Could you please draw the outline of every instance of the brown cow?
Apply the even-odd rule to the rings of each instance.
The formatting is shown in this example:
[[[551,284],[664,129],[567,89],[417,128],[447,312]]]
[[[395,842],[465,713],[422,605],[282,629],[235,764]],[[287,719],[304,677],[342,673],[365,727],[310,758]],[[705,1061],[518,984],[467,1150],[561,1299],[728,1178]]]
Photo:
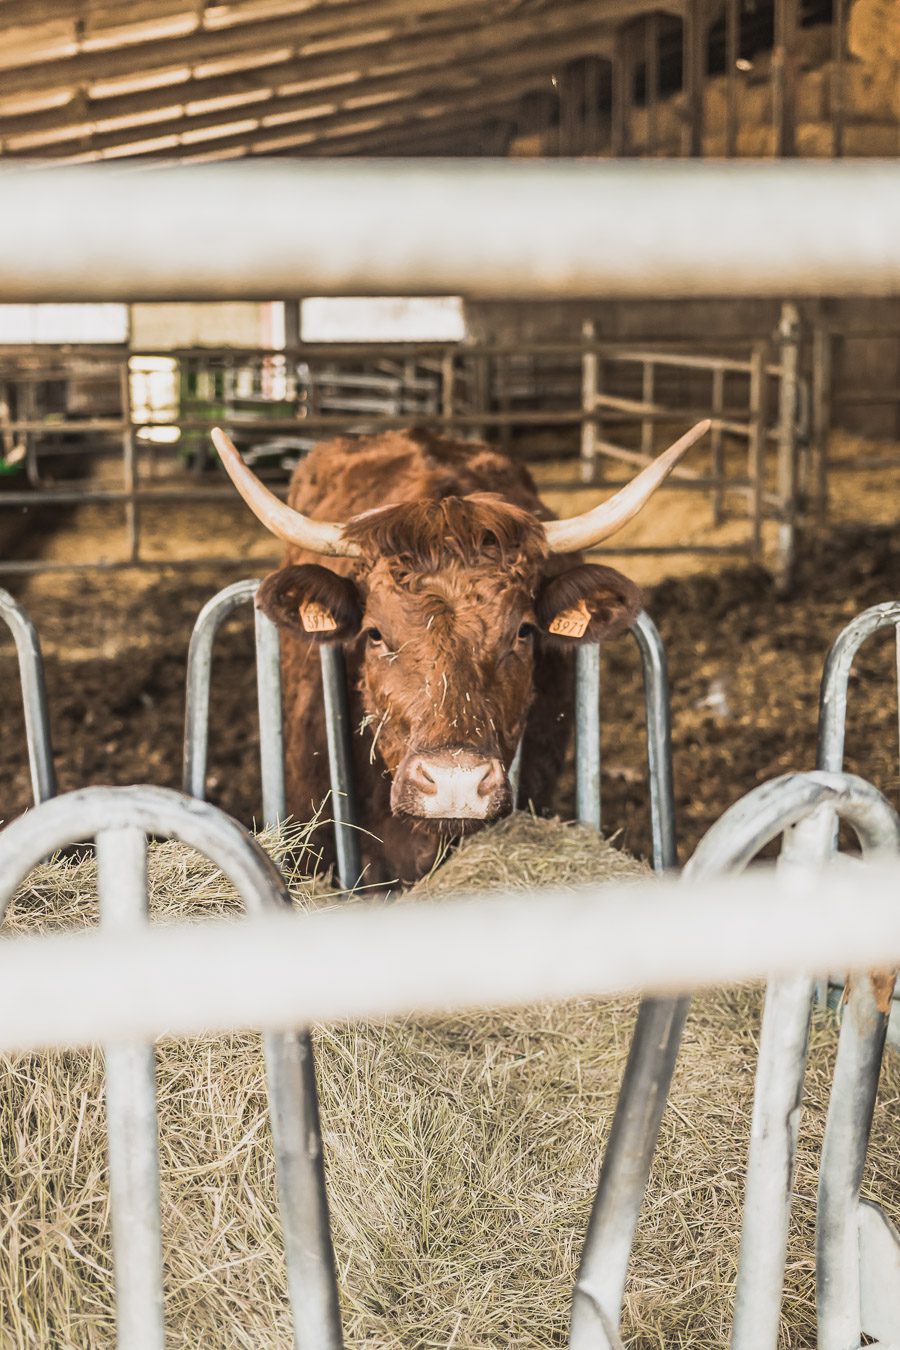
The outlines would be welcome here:
[[[581,516],[558,522],[543,505],[527,469],[482,444],[445,440],[419,429],[319,444],[295,470],[286,506],[256,479],[225,434],[216,429],[213,439],[235,486],[264,525],[289,546],[284,565],[264,580],[256,603],[282,629],[287,807],[296,818],[309,819],[329,793],[317,642],[342,642],[347,653],[351,716],[362,734],[354,737],[354,768],[367,880],[412,882],[431,866],[443,843],[511,810],[508,769],[524,733],[522,796],[540,810],[550,810],[566,744],[571,705],[571,651],[579,643],[614,636],[630,624],[640,609],[640,592],[630,580],[608,567],[582,563],[577,553],[608,537],[633,517],[685,452],[710,426],[701,422],[608,501]]]

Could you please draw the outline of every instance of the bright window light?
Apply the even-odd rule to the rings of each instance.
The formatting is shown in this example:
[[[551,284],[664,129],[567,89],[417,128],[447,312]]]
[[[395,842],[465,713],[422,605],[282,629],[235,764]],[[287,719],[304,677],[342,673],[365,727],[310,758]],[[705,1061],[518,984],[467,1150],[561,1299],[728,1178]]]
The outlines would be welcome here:
[[[128,340],[128,320],[127,307],[123,304],[15,304],[0,306],[0,343],[15,344],[104,343],[122,344]]]
[[[467,334],[461,297],[313,297],[301,301],[301,339],[306,342],[382,342],[426,341],[461,342]]]

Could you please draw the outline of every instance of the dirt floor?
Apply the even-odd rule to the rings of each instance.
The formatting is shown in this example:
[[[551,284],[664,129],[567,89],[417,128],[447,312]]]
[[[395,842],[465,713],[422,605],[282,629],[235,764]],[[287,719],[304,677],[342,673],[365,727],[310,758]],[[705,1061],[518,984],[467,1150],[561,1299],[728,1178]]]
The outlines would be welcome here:
[[[900,479],[893,471],[874,482],[849,475],[834,485],[836,524],[803,544],[792,597],[779,598],[764,567],[691,557],[624,559],[619,563],[646,586],[646,607],[661,629],[670,665],[674,727],[673,746],[680,846],[683,859],[726,807],[756,784],[784,771],[814,767],[818,684],[826,651],[839,630],[863,607],[900,597],[900,547],[892,524],[898,514]],[[60,787],[143,781],[180,785],[185,661],[191,627],[202,604],[219,588],[244,576],[265,574],[272,548],[239,504],[191,503],[147,511],[144,522],[151,557],[176,546],[180,556],[241,555],[243,563],[184,571],[64,574],[6,583],[34,617],[43,641]],[[250,613],[236,619],[220,635],[214,664],[209,796],[246,822],[258,813],[260,799]],[[634,643],[626,636],[604,652],[603,826],[641,855],[648,849],[644,726],[639,665]],[[897,716],[889,633],[874,637],[861,651],[852,676],[846,766],[872,780],[896,802],[898,797]],[[54,531],[31,527],[19,545],[18,556],[43,556],[57,562],[115,556],[118,517],[108,509],[72,510]],[[0,818],[10,819],[31,803],[12,643],[0,631],[0,679],[4,693],[0,765]],[[694,496],[674,491],[655,505],[657,525],[678,537],[709,538],[708,504]],[[561,786],[560,810],[572,812],[570,774]],[[733,521],[718,528],[735,533],[746,525]],[[649,515],[640,530],[654,529]]]

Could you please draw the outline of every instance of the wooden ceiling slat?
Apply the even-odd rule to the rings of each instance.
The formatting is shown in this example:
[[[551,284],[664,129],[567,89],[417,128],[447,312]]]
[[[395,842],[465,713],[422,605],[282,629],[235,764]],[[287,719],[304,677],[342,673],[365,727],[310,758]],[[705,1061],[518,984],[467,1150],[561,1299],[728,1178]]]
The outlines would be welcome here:
[[[194,116],[182,116],[77,138],[67,137],[74,152],[103,151],[146,140],[150,136],[179,136],[253,117],[266,120],[288,114],[313,113],[324,106],[330,106],[329,117],[357,100],[395,92],[400,100],[426,89],[439,89],[451,96],[455,90],[463,93],[475,82],[492,76],[504,78],[521,73],[530,73],[536,86],[542,74],[548,79],[557,67],[589,50],[597,53],[609,42],[600,29],[553,41],[534,38],[509,50],[447,62],[445,45],[423,46],[422,59],[413,71],[368,78],[340,86],[331,92],[319,90],[288,97],[274,97],[265,92],[261,98]],[[7,146],[7,154],[64,155],[65,147],[57,137],[37,145],[32,141]]]
[[[249,153],[269,153],[290,145],[300,149],[314,145],[329,146],[339,138],[384,129],[428,126],[432,118],[475,112],[498,103],[513,104],[533,88],[533,77],[523,76],[511,81],[492,79],[462,94],[449,95],[442,90],[430,95],[419,92],[404,103],[373,110],[355,110],[248,132],[206,140],[196,146],[198,152],[246,147]],[[144,157],[170,157],[182,148],[173,144],[154,146],[156,138],[144,137]]]
[[[440,42],[446,64],[493,53],[499,56],[512,55],[520,44],[544,35],[549,40],[572,31],[583,34],[586,46],[596,38],[598,20],[604,19],[609,6],[593,0],[583,0],[560,9],[484,25],[461,27],[454,18],[452,27],[424,22],[414,36],[392,38],[343,52],[283,61],[224,76],[188,80],[158,88],[104,98],[75,98],[64,106],[22,114],[0,116],[0,141],[66,127],[83,126],[106,119],[136,117],[157,111],[163,114],[174,108],[212,98],[258,93],[262,97],[282,85],[307,80],[340,80],[343,88],[349,87],[346,77],[358,61],[377,74],[387,66],[415,66],[428,43]]]
[[[301,46],[331,34],[337,36],[353,29],[374,30],[390,20],[406,22],[420,15],[440,13],[446,8],[446,0],[376,0],[344,0],[339,4],[319,5],[288,17],[281,16],[210,30],[200,30],[187,36],[135,42],[109,49],[82,52],[54,60],[6,67],[1,80],[4,95],[24,92],[49,91],[128,73],[194,65],[247,51],[283,46]],[[483,0],[463,0],[453,7],[457,16],[466,9],[474,21],[490,12]]]

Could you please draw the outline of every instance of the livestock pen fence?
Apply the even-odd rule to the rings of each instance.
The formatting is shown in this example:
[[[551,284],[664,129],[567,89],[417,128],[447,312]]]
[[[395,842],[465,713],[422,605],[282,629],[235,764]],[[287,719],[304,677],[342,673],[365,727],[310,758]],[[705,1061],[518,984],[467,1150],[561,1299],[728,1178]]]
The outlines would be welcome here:
[[[775,570],[786,580],[791,570],[798,522],[827,511],[829,469],[847,466],[829,458],[828,443],[835,408],[897,402],[893,389],[850,391],[831,387],[839,335],[821,318],[804,327],[795,304],[784,304],[777,332],[752,339],[723,339],[716,350],[700,350],[688,340],[638,344],[600,340],[590,319],[576,340],[442,343],[305,343],[276,350],[237,347],[134,350],[125,345],[0,346],[0,436],[7,470],[22,469],[0,494],[0,511],[42,510],[48,524],[74,506],[94,505],[115,510],[122,522],[121,546],[103,556],[65,562],[9,557],[0,559],[5,574],[159,565],[142,538],[141,511],[186,501],[232,500],[231,488],[211,477],[210,428],[223,424],[264,477],[282,490],[289,470],[319,439],[418,424],[460,436],[488,439],[527,463],[551,457],[563,471],[579,457],[582,473],[548,479],[542,486],[566,494],[590,483],[613,489],[652,458],[668,429],[686,420],[712,418],[707,468],[677,467],[668,486],[702,496],[714,527],[730,516],[747,521],[743,538],[709,542],[696,539],[615,545],[616,554],[682,553],[761,557],[766,521],[775,523]],[[235,560],[227,556],[191,558],[191,565]]]
[[[141,829],[191,842],[241,881],[239,890],[252,912],[277,912],[286,897],[259,862],[260,850],[231,822],[196,800],[204,795],[210,677],[215,632],[229,614],[255,597],[257,582],[229,586],[203,608],[192,636],[188,663],[184,785],[191,798],[158,789],[84,790],[57,802],[46,823],[58,832],[48,839],[34,818],[23,848],[37,859],[61,843],[60,829],[97,830],[101,890],[116,891],[100,903],[103,924],[145,924],[148,910]],[[876,1205],[857,1201],[868,1130],[888,1020],[870,981],[851,985],[822,1175],[820,1279],[823,1327],[847,1325],[848,1310],[859,1305],[860,1329],[886,1339],[892,1326],[891,1228]],[[686,1000],[647,999],[641,1006],[573,1305],[572,1346],[614,1345],[630,1246],[688,1007]],[[801,1094],[814,977],[805,975],[770,988],[759,1064],[733,1343],[738,1347],[776,1343],[795,1132],[786,1136],[778,1127]],[[157,1150],[152,1048],[147,1044],[110,1050],[107,1059],[108,1120],[120,1331],[123,1345],[163,1344]],[[298,1346],[339,1345],[340,1335],[323,1176],[302,1159],[321,1159],[311,1042],[300,1034],[267,1038],[267,1054],[285,1238]],[[781,866],[789,876],[824,862],[831,849],[835,817],[850,821],[867,850],[894,855],[900,847],[900,821],[877,793],[859,780],[826,773],[787,776],[750,794],[711,829],[685,871],[685,879],[743,869],[768,841],[785,831]],[[665,656],[654,625],[642,614],[633,629],[644,660],[654,866],[662,873],[676,864]],[[321,649],[339,879],[348,890],[359,880],[344,680],[337,651]],[[277,630],[256,610],[256,645],[264,819],[270,825],[285,816]],[[821,765],[840,761],[850,665],[862,640],[880,627],[900,625],[900,603],[859,615],[837,639],[826,663],[820,713]],[[598,648],[588,646],[582,652],[575,681],[579,819],[600,824]],[[43,683],[37,638],[20,650],[30,741],[47,754],[46,704],[34,693]],[[31,629],[19,609],[4,595],[2,609],[14,631]],[[866,1290],[858,1298],[847,1263],[858,1259]],[[308,1142],[295,1162],[290,1133]],[[133,884],[121,879],[136,868]]]
[[[307,1165],[317,1146],[311,1061],[298,1058],[311,1022],[464,1008],[637,990],[643,997],[573,1296],[570,1344],[576,1350],[621,1346],[620,1309],[632,1240],[686,1013],[685,991],[748,978],[770,977],[756,1085],[733,1343],[742,1350],[776,1344],[799,1102],[814,973],[843,967],[854,975],[841,1031],[821,1165],[817,1223],[818,1341],[823,1350],[845,1350],[868,1337],[887,1348],[900,1340],[900,1245],[879,1207],[860,1201],[862,1172],[888,1018],[868,970],[900,964],[900,818],[879,793],[857,778],[820,771],[788,775],[749,794],[714,825],[680,881],[434,904],[301,916],[269,912],[262,894],[281,895],[268,863],[207,805],[156,789],[92,789],[47,801],[0,835],[0,894],[7,899],[42,856],[72,840],[98,837],[103,920],[100,932],[16,941],[0,952],[0,1050],[101,1043],[114,1048],[106,1068],[143,1086],[144,1130],[112,1168],[121,1347],[158,1350],[164,1340],[154,1152],[147,1147],[149,1046],[155,1036],[253,1026],[280,1038],[297,1093],[278,1104],[277,1071],[269,1080],[273,1116],[283,1113],[284,1139],[308,1153],[293,1193],[279,1173],[298,1350],[335,1350],[341,1339],[320,1175]],[[652,287],[708,293],[900,290],[900,190],[895,178],[872,166],[829,166],[827,173],[756,168],[711,179],[706,165],[666,173],[576,172],[556,166],[492,166],[491,176],[448,165],[432,168],[305,170],[255,165],[253,193],[243,177],[153,174],[66,180],[57,174],[10,176],[18,208],[0,219],[0,296],[70,297],[89,282],[97,299],[119,287],[143,295],[265,294],[274,274],[337,291],[364,276],[372,289],[516,294],[646,293]],[[239,890],[261,911],[248,922],[147,927],[143,842],[148,832],[182,838],[230,869]],[[203,238],[204,258],[141,244],[150,179],[155,195],[154,237]],[[51,220],[33,266],[31,227],[64,186],[74,194],[63,228]],[[865,858],[830,866],[838,817],[855,832]],[[734,877],[778,835],[785,835],[779,870]],[[784,224],[778,232],[752,229],[760,192]],[[391,188],[389,236],[374,229],[385,206],[383,175]],[[297,189],[316,194],[319,212],[291,208]],[[332,207],[351,183],[357,210],[342,213]],[[223,228],[197,230],[198,214]],[[659,221],[666,221],[666,249],[659,249]],[[229,256],[240,240],[240,267]]]

